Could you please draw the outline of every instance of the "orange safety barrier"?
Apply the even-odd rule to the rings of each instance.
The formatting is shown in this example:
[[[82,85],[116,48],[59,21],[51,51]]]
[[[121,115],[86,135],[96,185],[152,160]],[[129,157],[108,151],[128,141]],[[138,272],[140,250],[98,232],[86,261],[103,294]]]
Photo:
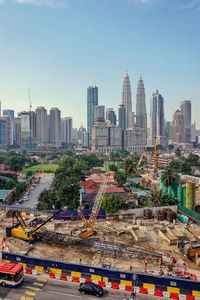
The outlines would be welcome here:
[[[114,289],[119,289],[119,284],[115,283],[112,283],[111,287]]]
[[[99,286],[104,287],[106,286],[105,282],[103,281],[99,281],[98,284]]]
[[[92,280],[88,278],[84,280],[86,281],[84,282],[92,282]]]
[[[140,291],[140,293],[143,294],[148,294],[148,289],[146,288],[142,288],[141,286]]]
[[[127,291],[132,292],[132,286],[127,286],[126,284],[125,289]]]
[[[49,273],[49,278],[54,279],[55,279],[55,274],[53,273]]]
[[[171,292],[170,294],[170,298],[175,300],[179,300],[179,295],[180,294]]]
[[[67,276],[65,275],[61,275],[60,278],[60,280],[66,281],[67,280]]]
[[[81,282],[80,281],[78,277],[73,277],[72,282],[77,283]]]
[[[163,295],[163,291],[161,290],[155,290],[155,296],[162,297]]]
[[[30,268],[25,268],[25,274],[32,274],[32,269]]]
[[[187,295],[186,298],[188,300],[195,300],[195,296],[191,295]]]

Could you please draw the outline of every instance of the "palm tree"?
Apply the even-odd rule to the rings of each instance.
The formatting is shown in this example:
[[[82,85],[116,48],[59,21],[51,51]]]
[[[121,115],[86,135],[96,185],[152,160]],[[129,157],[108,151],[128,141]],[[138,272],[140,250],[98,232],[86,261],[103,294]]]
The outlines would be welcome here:
[[[129,177],[132,173],[133,174],[137,172],[137,167],[135,161],[131,160],[133,159],[127,158],[129,159],[126,159],[124,163],[125,172]]]
[[[162,175],[161,180],[162,183],[167,187],[172,186],[175,180],[175,176],[172,170],[173,169],[167,168]]]

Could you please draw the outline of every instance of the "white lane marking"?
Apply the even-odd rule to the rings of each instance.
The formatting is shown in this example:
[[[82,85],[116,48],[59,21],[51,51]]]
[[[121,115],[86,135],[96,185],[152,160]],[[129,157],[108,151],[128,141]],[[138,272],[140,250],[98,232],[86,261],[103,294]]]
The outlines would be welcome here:
[[[53,291],[47,290],[43,290],[43,292],[51,293],[60,295],[69,296],[77,298],[81,298],[81,296],[77,295],[70,294],[66,293],[64,293]]]

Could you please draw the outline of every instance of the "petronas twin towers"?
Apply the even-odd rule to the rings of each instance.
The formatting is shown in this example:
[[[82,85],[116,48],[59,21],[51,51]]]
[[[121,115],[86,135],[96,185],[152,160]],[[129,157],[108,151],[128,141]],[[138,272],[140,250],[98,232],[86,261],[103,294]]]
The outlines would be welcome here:
[[[123,84],[122,101],[123,106],[124,104],[125,110],[125,123],[126,129],[129,129],[134,127],[138,127],[143,128],[147,137],[147,115],[146,111],[145,92],[144,83],[142,78],[141,75],[137,85],[136,102],[136,119],[134,114],[132,111],[132,103],[131,86],[128,74],[126,72]]]

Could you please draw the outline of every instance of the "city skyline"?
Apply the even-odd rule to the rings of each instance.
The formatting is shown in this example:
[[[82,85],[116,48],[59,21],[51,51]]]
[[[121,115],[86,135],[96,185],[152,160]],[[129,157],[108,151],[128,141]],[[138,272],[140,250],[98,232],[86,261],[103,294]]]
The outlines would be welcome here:
[[[152,92],[158,88],[166,102],[166,119],[172,121],[172,116],[180,101],[190,99],[193,104],[193,120],[197,120],[197,126],[200,126],[198,118],[197,107],[199,99],[199,87],[198,79],[200,75],[199,49],[200,43],[198,34],[200,25],[198,5],[197,0],[192,6],[190,1],[184,0],[166,1],[154,0],[145,1],[111,0],[87,0],[83,2],[79,0],[57,1],[50,1],[52,5],[45,5],[44,1],[40,1],[40,5],[23,4],[17,4],[18,0],[12,1],[3,1],[0,11],[0,41],[1,45],[0,98],[3,102],[2,106],[17,111],[27,110],[29,106],[28,91],[30,86],[32,103],[34,108],[41,105],[45,106],[48,110],[56,105],[63,112],[63,116],[72,116],[76,127],[82,124],[86,125],[86,107],[82,107],[86,99],[85,91],[88,86],[96,84],[99,88],[99,102],[107,107],[112,107],[117,111],[118,105],[121,101],[121,81],[127,68],[132,88],[132,104],[135,108],[136,98],[136,87],[140,72],[145,83],[147,111],[148,115],[150,111],[150,101]],[[93,42],[88,48],[88,40],[92,37]],[[76,108],[81,106],[81,114]],[[33,0],[32,4],[39,3]]]

